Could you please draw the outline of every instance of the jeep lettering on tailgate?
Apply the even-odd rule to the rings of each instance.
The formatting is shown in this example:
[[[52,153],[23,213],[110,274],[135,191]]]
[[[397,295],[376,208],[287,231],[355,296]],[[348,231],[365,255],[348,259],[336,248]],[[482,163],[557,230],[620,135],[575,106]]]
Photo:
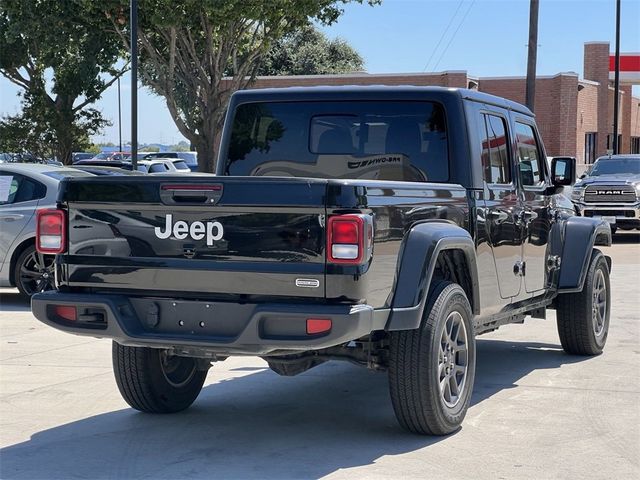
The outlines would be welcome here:
[[[214,241],[223,239],[224,229],[221,223],[216,221],[209,221],[205,222],[197,221],[190,224],[182,220],[177,221],[172,226],[173,214],[167,214],[165,218],[165,227],[163,232],[162,227],[154,227],[155,236],[161,239],[166,239],[172,236],[177,239],[182,240],[188,237],[194,240],[201,240],[206,237],[206,242],[208,246],[212,246]]]

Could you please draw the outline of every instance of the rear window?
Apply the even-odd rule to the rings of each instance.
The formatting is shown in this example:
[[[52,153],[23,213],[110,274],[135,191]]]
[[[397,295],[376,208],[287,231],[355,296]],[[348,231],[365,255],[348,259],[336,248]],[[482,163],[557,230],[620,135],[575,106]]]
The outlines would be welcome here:
[[[447,181],[449,176],[447,134],[444,110],[441,105],[431,102],[280,102],[245,104],[236,109],[226,161],[226,175],[315,177],[324,178],[353,178],[410,181]]]
[[[187,164],[182,160],[178,161],[173,161],[173,164],[177,170],[190,170]]]

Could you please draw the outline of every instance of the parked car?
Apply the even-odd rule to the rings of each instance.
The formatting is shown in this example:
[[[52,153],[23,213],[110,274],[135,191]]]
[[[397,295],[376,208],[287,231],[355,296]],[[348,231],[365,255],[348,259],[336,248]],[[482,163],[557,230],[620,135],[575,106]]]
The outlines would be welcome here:
[[[106,167],[122,169],[131,171],[133,169],[131,161],[106,160],[102,160],[93,158],[88,160],[80,160],[72,165],[73,167],[84,166],[102,166]]]
[[[85,165],[81,164],[75,164],[72,168],[84,171],[90,173],[94,175],[109,175],[113,176],[126,175],[144,175],[144,173],[140,171],[134,171],[116,167],[108,166]]]
[[[0,155],[0,161],[3,163],[45,163],[45,160],[34,155],[28,152],[22,152],[18,153],[14,152],[6,152],[1,154]]]
[[[80,160],[87,160],[95,157],[95,153],[85,152],[75,152],[73,153],[72,154],[72,163],[75,163]]]
[[[606,221],[577,217],[569,200],[557,193],[575,180],[575,158],[553,158],[549,169],[533,114],[525,105],[470,90],[428,87],[327,87],[238,91],[232,96],[225,123],[216,177],[154,178],[95,178],[62,182],[58,209],[40,212],[38,222],[51,227],[50,246],[42,251],[59,253],[55,268],[59,290],[36,295],[31,302],[35,317],[49,325],[74,334],[113,339],[113,368],[120,393],[133,408],[150,413],[169,413],[187,409],[199,394],[211,363],[236,355],[260,355],[277,374],[293,376],[330,360],[347,360],[375,370],[388,372],[391,401],[400,425],[418,434],[449,434],[460,427],[472,397],[476,362],[476,336],[510,323],[522,323],[526,317],[545,318],[548,309],[554,309],[561,346],[571,355],[597,355],[603,351],[608,335],[611,303],[609,276],[612,261],[596,247],[611,245],[611,232]],[[114,255],[100,253],[105,242],[124,240]]]
[[[17,287],[21,294],[27,296],[50,289],[53,285],[53,264],[54,256],[37,253],[35,247],[36,226],[35,221],[35,211],[39,208],[50,208],[55,206],[60,179],[71,177],[87,177],[94,176],[89,173],[70,168],[38,164],[0,164],[0,287]]]
[[[584,217],[600,218],[608,222],[613,233],[619,228],[625,230],[636,229],[640,228],[640,155],[621,154],[599,157],[594,163],[580,178],[573,188],[571,198],[578,213]]]
[[[180,159],[184,160],[188,167],[193,171],[197,171],[198,167],[197,158],[197,153],[189,151],[190,152],[140,152],[140,158],[144,160],[148,160],[160,158],[165,158]]]
[[[92,157],[93,160],[112,161],[130,161],[131,157],[131,152],[104,152],[96,155]]]
[[[192,172],[182,159],[160,158],[151,160],[140,160],[137,162],[138,170],[142,171],[142,172],[154,175],[176,175],[189,174]]]

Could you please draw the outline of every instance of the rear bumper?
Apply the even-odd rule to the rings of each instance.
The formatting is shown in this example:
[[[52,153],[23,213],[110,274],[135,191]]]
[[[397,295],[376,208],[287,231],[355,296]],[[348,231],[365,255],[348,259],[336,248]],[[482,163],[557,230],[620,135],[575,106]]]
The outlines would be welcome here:
[[[284,303],[246,304],[184,300],[150,297],[131,297],[107,294],[70,294],[53,291],[34,295],[31,302],[33,313],[38,320],[57,329],[75,334],[112,339],[123,345],[176,349],[185,353],[229,355],[275,355],[326,348],[342,344],[384,328],[388,315],[387,311],[375,310],[369,305],[288,304]],[[308,318],[332,320],[330,332],[309,335],[306,331],[306,322]],[[66,320],[55,313],[55,306],[76,306],[77,320]]]

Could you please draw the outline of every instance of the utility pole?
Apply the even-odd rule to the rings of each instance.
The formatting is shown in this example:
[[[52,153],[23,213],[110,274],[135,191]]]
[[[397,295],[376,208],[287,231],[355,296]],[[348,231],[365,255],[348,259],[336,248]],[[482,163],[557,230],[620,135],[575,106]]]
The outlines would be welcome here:
[[[118,119],[119,141],[119,151],[122,152],[122,127],[121,104],[121,91],[120,78],[119,76],[117,80],[118,100]]]
[[[619,49],[620,39],[620,10],[621,4],[620,0],[616,0],[616,35],[615,58],[614,94],[613,143],[613,154],[618,154],[620,146],[618,144],[618,127],[619,105],[619,63],[620,53]]]
[[[131,57],[131,154],[132,168],[135,172],[137,169],[137,83],[138,58],[137,37],[137,0],[130,0],[130,35]]]
[[[539,0],[530,0],[529,34],[528,49],[527,74],[526,85],[526,105],[532,112],[534,111],[535,97],[536,66],[537,58],[538,15],[539,9]]]

